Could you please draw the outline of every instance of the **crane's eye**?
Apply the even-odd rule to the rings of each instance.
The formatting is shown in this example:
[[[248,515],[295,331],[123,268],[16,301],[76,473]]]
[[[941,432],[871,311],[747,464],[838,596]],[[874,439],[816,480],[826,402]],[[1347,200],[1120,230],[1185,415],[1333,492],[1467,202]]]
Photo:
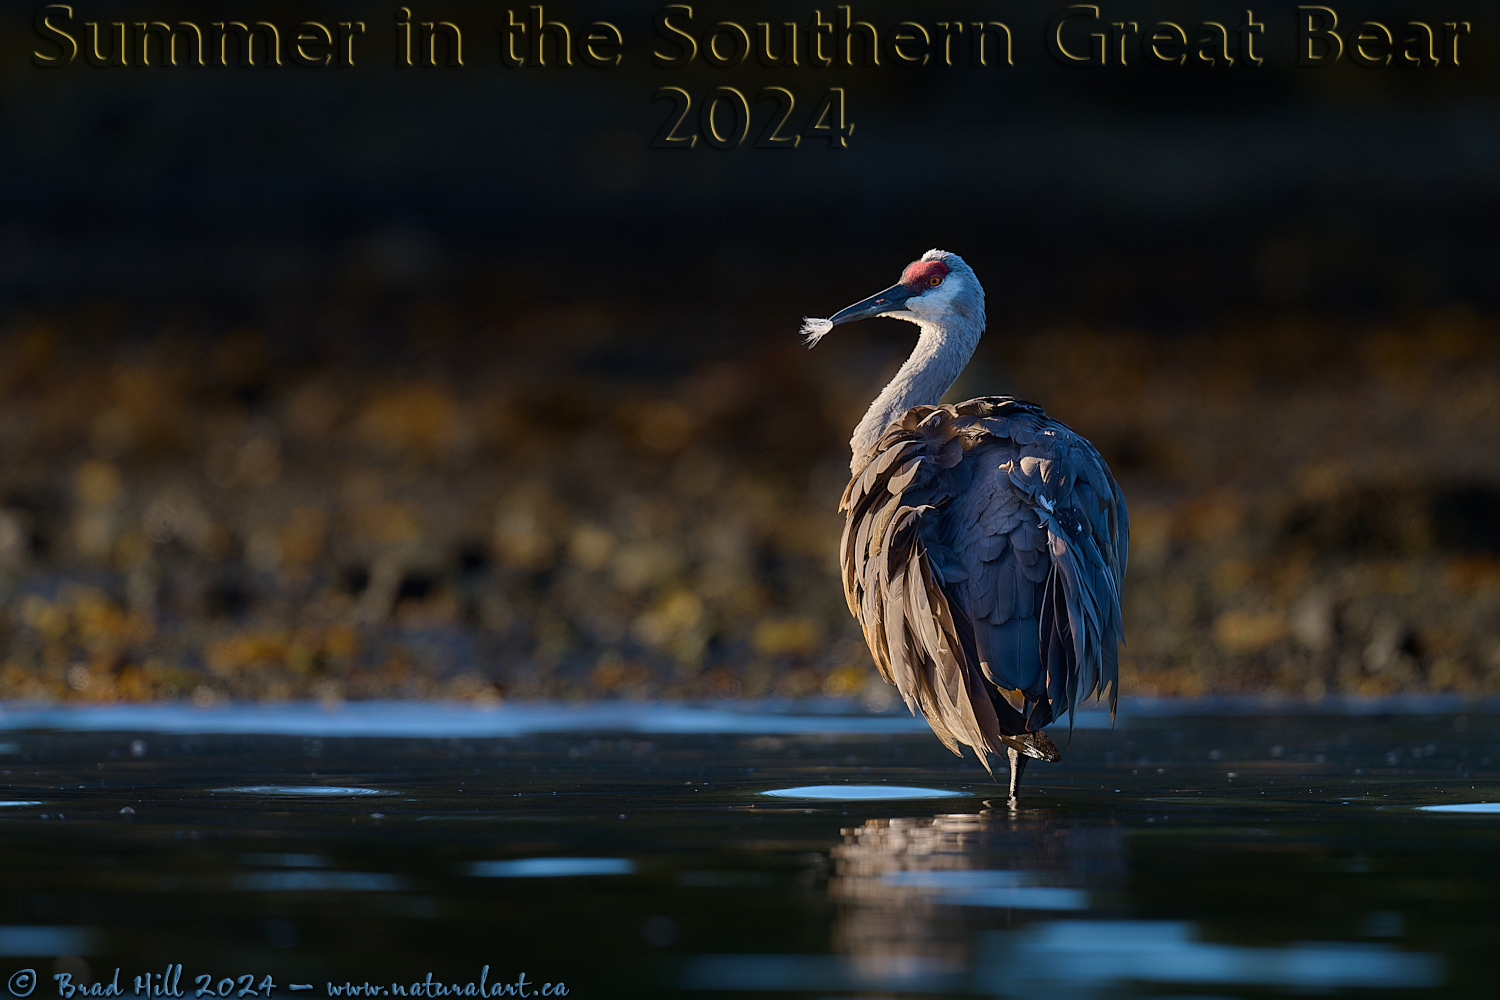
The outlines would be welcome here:
[[[941,284],[942,279],[936,275],[928,278],[927,282],[930,287],[935,287]]]

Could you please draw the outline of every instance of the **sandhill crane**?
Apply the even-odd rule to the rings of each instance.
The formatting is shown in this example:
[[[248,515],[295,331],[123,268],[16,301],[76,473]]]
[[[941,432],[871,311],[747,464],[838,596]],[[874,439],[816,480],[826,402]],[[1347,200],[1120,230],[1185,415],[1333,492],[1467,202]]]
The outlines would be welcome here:
[[[920,711],[942,743],[958,755],[967,744],[990,769],[989,754],[1007,753],[1012,803],[1028,757],[1056,761],[1061,755],[1042,729],[1092,695],[1106,696],[1113,713],[1118,687],[1118,644],[1122,638],[1120,593],[1127,560],[1128,516],[1122,493],[1102,458],[1089,442],[1032,404],[1001,395],[939,405],[975,350],[985,325],[983,291],[971,268],[956,254],[933,249],[905,268],[898,283],[825,319],[805,319],[802,331],[811,347],[837,324],[881,315],[911,321],[920,329],[915,350],[860,420],[852,436],[851,478],[840,505],[847,517],[841,544],[842,577],[849,609],[859,622],[882,677],[896,686],[913,715]]]

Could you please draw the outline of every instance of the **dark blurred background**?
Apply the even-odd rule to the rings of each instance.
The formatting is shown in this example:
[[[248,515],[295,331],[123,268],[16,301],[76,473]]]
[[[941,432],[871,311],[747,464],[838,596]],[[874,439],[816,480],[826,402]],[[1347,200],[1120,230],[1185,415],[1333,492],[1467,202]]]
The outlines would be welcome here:
[[[799,346],[796,327],[888,285],[906,262],[935,245],[964,254],[989,291],[989,334],[953,395],[1011,393],[1036,401],[1095,441],[1125,486],[1134,528],[1126,598],[1125,694],[1500,692],[1500,243],[1500,21],[1478,4],[1334,4],[1347,42],[1360,19],[1433,24],[1444,65],[1296,65],[1296,6],[1254,7],[1264,64],[1064,67],[1046,52],[1045,29],[1061,3],[857,3],[852,13],[887,35],[897,21],[1004,20],[1014,32],[1014,65],[851,68],[656,67],[652,5],[546,3],[548,20],[615,22],[627,38],[620,67],[503,67],[499,59],[504,8],[456,0],[415,3],[413,20],[449,20],[464,29],[465,67],[396,68],[395,8],[371,4],[110,2],[74,4],[70,30],[87,46],[86,23],[169,21],[271,20],[288,36],[302,20],[367,22],[355,67],[318,67],[36,66],[38,2],[0,10],[0,166],[8,193],[0,234],[0,697],[47,700],[438,697],[754,697],[823,694],[890,705],[842,599],[835,557],[850,428],[911,345],[910,328],[893,322],[842,327],[813,353]],[[649,149],[673,108],[657,88],[788,87],[803,118],[832,86],[846,90],[849,148],[810,138],[793,150],[751,149],[769,102],[742,148]],[[1241,24],[1243,6],[1146,1],[1103,5],[1103,21]],[[814,4],[699,3],[692,8],[699,41],[716,21],[808,21]],[[1471,22],[1453,67],[1441,31],[1446,21]]]

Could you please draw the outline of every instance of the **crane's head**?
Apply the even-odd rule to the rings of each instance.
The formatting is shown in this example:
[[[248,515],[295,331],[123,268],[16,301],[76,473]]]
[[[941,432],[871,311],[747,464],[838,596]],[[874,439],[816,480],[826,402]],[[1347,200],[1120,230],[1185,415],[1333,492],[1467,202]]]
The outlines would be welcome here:
[[[833,326],[871,317],[887,316],[919,323],[956,319],[983,322],[983,292],[972,270],[958,255],[933,248],[905,267],[899,281],[889,288],[841,310],[827,319],[804,318],[802,332],[809,346],[815,345]]]

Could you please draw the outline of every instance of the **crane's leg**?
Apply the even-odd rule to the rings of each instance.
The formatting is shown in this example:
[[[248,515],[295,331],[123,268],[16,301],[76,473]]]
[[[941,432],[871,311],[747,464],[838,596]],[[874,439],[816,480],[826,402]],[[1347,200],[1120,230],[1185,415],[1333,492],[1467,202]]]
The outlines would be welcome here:
[[[1017,801],[1021,777],[1026,767],[1027,757],[1015,749],[1008,747],[1007,752],[1010,764],[1010,774],[1009,797],[1012,804]]]

